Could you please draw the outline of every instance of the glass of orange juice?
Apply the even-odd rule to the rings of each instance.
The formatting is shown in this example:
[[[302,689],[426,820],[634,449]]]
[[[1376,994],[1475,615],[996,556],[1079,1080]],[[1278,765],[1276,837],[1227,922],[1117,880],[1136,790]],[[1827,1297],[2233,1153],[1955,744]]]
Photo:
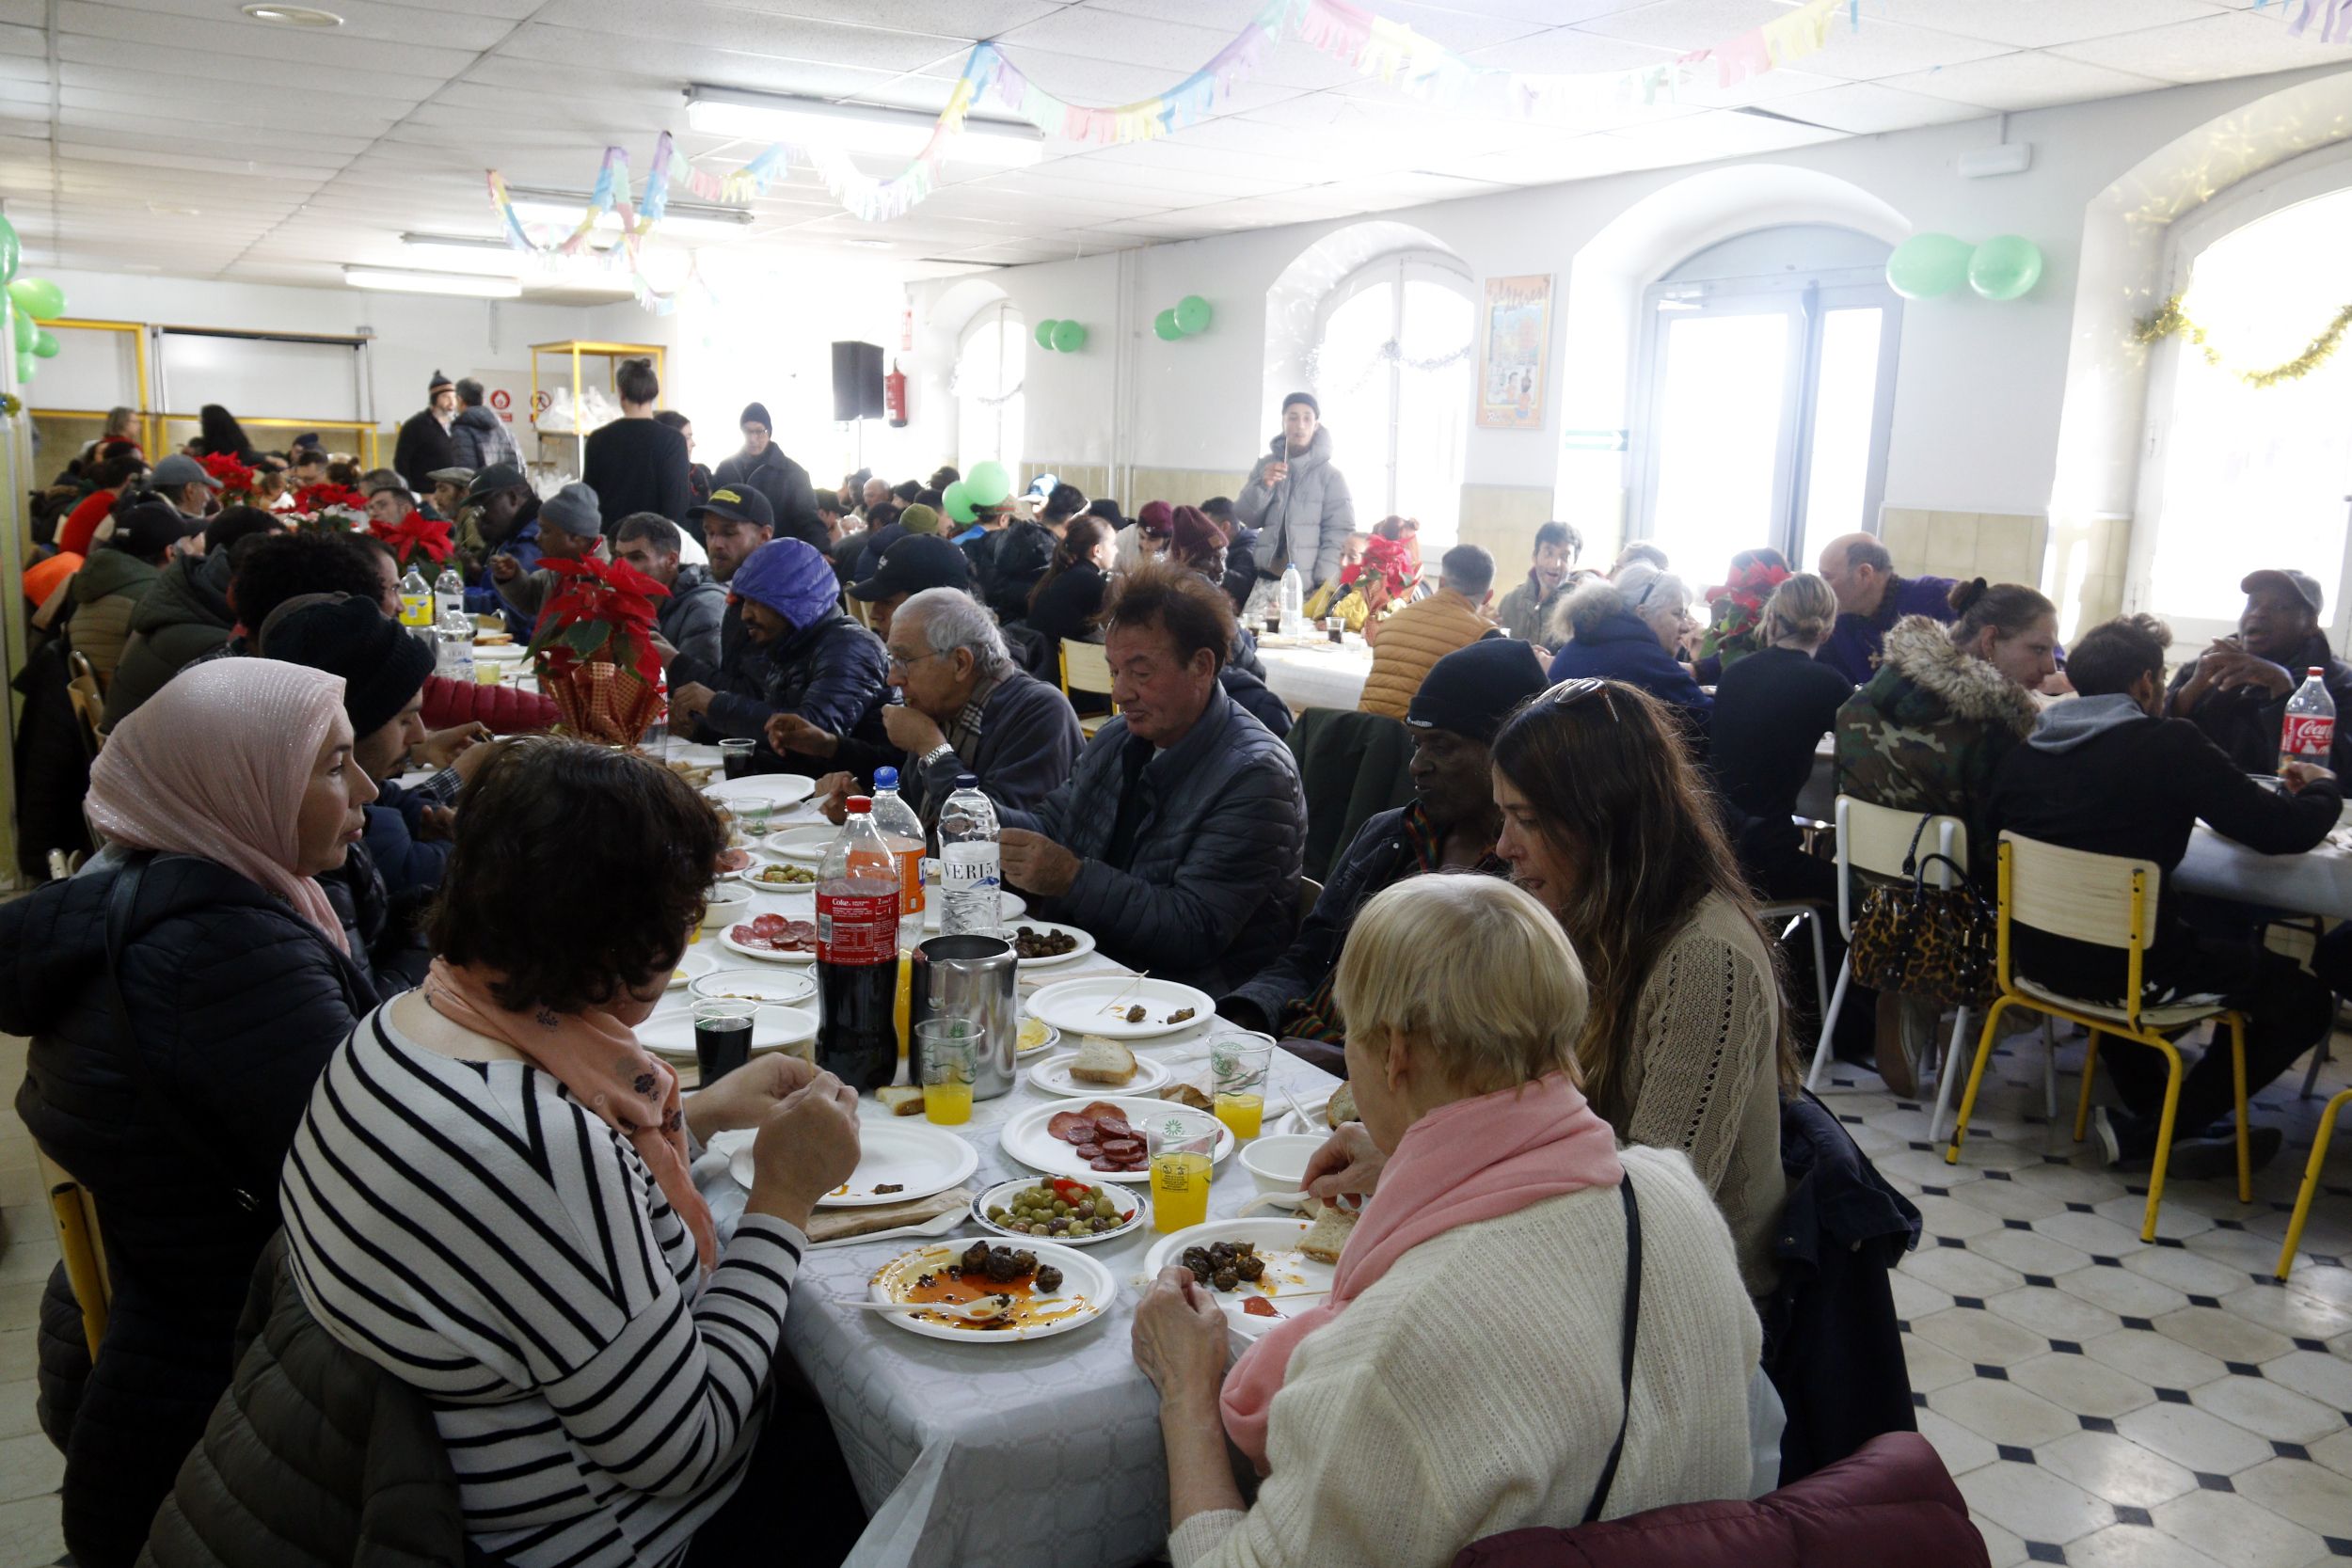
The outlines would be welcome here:
[[[1141,1128],[1148,1144],[1154,1229],[1163,1233],[1181,1230],[1205,1223],[1217,1130],[1195,1117],[1170,1117],[1157,1118]]]
[[[1215,1114],[1241,1141],[1259,1136],[1274,1044],[1254,1035],[1229,1035],[1213,1039],[1210,1046]]]
[[[985,1043],[986,1026],[959,1018],[933,1018],[914,1025],[914,1045],[919,1057],[926,1119],[935,1124],[952,1125],[969,1122],[972,1113],[974,1081]]]

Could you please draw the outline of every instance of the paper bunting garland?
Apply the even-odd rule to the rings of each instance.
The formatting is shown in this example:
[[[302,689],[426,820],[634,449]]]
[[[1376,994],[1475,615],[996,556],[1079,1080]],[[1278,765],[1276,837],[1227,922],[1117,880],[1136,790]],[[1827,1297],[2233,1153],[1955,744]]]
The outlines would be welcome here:
[[[1513,118],[1558,123],[1614,108],[1671,102],[1685,84],[1731,87],[1821,50],[1841,9],[1859,30],[1857,0],[1814,0],[1724,43],[1682,55],[1670,63],[1606,73],[1537,74],[1478,65],[1408,25],[1341,0],[1268,0],[1256,17],[1200,69],[1154,97],[1110,107],[1073,104],[1039,87],[991,40],[976,44],[924,146],[898,174],[882,180],[866,174],[836,146],[777,142],[743,166],[722,175],[690,167],[674,176],[675,147],[667,132],[659,140],[642,200],[631,206],[628,162],[622,148],[608,148],[580,225],[562,239],[539,239],[521,222],[499,172],[488,171],[488,188],[513,246],[544,257],[577,256],[607,211],[621,216],[621,240],[607,259],[628,265],[641,305],[667,312],[686,290],[659,291],[644,277],[641,247],[660,222],[674,177],[697,199],[736,205],[762,196],[797,163],[811,167],[848,212],[862,221],[882,224],[903,215],[937,189],[941,166],[977,104],[990,100],[1054,139],[1094,147],[1145,141],[1178,134],[1209,117],[1235,86],[1256,74],[1269,47],[1292,39],[1418,100],[1461,109],[1486,103]],[[2352,0],[2328,0],[2324,35],[2336,29],[2339,6],[2352,21]],[[2318,0],[2304,0],[2299,30]],[[691,270],[687,284],[707,288]]]

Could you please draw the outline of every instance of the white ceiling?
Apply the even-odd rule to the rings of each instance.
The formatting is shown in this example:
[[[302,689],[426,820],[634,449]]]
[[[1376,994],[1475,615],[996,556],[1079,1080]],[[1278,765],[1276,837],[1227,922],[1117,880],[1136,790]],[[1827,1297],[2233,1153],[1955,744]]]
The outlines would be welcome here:
[[[482,171],[496,166],[512,184],[585,190],[607,142],[626,146],[641,177],[660,130],[715,172],[749,161],[757,146],[688,132],[680,90],[691,81],[937,111],[977,38],[993,38],[1041,87],[1095,105],[1152,95],[1202,64],[1257,11],[1262,0],[311,0],[347,19],[332,31],[271,26],[243,17],[234,0],[0,0],[0,195],[38,264],[331,285],[346,261],[402,264],[401,232],[495,235]],[[2345,59],[2352,52],[2285,33],[2288,1],[2256,12],[2253,0],[1867,0],[1859,33],[1839,22],[1820,54],[1744,85],[1566,131],[1426,107],[1300,44],[1284,45],[1204,123],[1166,141],[1088,150],[1053,142],[1042,164],[1009,173],[950,166],[946,186],[898,223],[859,224],[803,168],[771,189],[740,245],[843,252],[906,275],[1041,260],[1741,153]],[[1533,71],[1595,71],[1660,64],[1783,14],[1793,0],[1374,0],[1375,6],[1485,64]]]

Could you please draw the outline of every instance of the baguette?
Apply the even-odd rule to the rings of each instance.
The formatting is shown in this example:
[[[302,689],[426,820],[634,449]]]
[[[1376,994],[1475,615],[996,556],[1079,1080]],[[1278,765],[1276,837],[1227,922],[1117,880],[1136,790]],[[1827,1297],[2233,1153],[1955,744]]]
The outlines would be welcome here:
[[[919,1086],[894,1086],[883,1087],[876,1091],[877,1100],[887,1110],[898,1117],[920,1115],[924,1109],[924,1090]]]
[[[1127,1047],[1118,1042],[1090,1035],[1083,1036],[1070,1069],[1071,1078],[1080,1082],[1114,1086],[1123,1086],[1133,1082],[1138,1070],[1136,1058]]]
[[[1303,1257],[1327,1264],[1337,1264],[1359,1216],[1330,1204],[1310,1199],[1307,1203],[1318,1206],[1319,1212],[1314,1214],[1312,1227],[1298,1242],[1298,1250]],[[1301,1205],[1302,1213],[1308,1205]]]

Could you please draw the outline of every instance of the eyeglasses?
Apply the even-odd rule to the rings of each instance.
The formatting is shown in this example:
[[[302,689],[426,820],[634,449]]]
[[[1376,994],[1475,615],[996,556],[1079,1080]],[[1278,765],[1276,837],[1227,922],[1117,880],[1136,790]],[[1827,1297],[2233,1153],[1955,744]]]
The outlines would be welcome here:
[[[887,667],[909,671],[916,664],[930,658],[946,657],[939,651],[934,650],[910,656],[885,648]]]

